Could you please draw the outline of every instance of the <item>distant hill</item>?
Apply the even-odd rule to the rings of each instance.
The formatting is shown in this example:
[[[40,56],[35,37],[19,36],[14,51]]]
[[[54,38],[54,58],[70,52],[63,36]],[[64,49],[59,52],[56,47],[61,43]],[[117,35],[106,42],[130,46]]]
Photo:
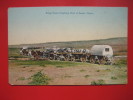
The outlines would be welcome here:
[[[97,45],[95,44],[99,45],[103,45],[103,44],[115,46],[121,45],[125,46],[123,45],[127,45],[127,37],[118,37],[116,38],[102,39],[96,40],[92,40],[78,41],[73,41],[59,42],[49,42],[43,43],[31,44],[27,44],[13,45],[9,45],[9,48],[20,48],[24,46],[33,47],[45,47],[49,48],[54,46],[62,48],[64,47],[68,47],[81,48],[89,48],[93,45]]]

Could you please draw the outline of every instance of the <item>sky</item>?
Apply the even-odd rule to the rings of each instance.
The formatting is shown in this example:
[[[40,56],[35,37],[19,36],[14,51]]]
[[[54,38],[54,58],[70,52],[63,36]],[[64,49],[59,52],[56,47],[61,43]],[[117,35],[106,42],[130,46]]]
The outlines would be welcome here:
[[[127,7],[17,7],[19,8],[15,7],[13,8],[9,8],[8,11],[8,44],[10,45],[36,43],[54,42],[67,41],[72,41],[89,40],[102,39],[118,37],[127,37],[127,15],[128,11]]]

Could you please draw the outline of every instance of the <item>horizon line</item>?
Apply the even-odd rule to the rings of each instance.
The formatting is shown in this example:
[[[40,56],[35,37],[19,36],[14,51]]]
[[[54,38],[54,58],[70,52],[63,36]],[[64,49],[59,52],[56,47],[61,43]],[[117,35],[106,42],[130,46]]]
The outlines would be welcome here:
[[[28,45],[37,44],[48,43],[52,43],[65,42],[76,42],[83,41],[87,41],[100,40],[108,39],[119,38],[127,38],[127,36],[122,36],[124,37],[116,37],[104,38],[98,39],[94,39],[90,40],[92,39],[88,40],[82,40],[70,41],[61,41],[49,42],[43,42],[33,43],[21,44],[8,44],[8,46],[19,45],[26,45],[30,44]]]

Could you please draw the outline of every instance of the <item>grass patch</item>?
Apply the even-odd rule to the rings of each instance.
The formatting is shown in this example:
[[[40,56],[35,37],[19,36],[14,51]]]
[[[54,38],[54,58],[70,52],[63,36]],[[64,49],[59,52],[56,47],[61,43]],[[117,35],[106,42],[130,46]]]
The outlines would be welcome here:
[[[28,58],[28,56],[18,55],[10,55],[9,58]]]
[[[117,61],[116,60],[115,65],[121,66],[125,65],[123,66],[127,65],[127,59],[122,59]]]
[[[118,78],[113,76],[111,78],[112,80],[116,80]]]
[[[91,82],[91,85],[104,85],[105,83],[105,81],[101,79],[100,80],[94,81]]]
[[[24,60],[13,60],[15,61],[10,61],[18,65],[37,65],[45,67],[48,65],[54,65],[54,66],[62,68],[63,67],[67,67],[81,65],[81,64],[84,65],[88,65],[84,63],[80,63],[65,61],[60,62],[62,61],[47,61],[39,60],[41,61],[28,60],[22,61]]]
[[[8,57],[11,58],[27,58],[27,56],[21,55],[20,54],[20,49],[18,48],[8,48]]]
[[[21,77],[19,78],[17,79],[19,80],[25,80],[25,77]]]
[[[38,72],[32,76],[31,77],[32,81],[28,84],[31,85],[48,85],[50,78],[47,78],[49,77],[45,74],[44,74],[40,71]]]
[[[87,70],[81,69],[80,72],[83,72]]]
[[[100,70],[96,70],[96,72],[100,72]]]
[[[126,74],[122,74],[117,76],[122,79],[126,79],[127,77],[127,75]]]
[[[106,71],[110,71],[112,70],[107,68]]]
[[[91,76],[90,75],[86,75],[83,77],[87,78]]]
[[[40,66],[45,67],[47,66],[44,64],[40,64]]]
[[[63,68],[63,66],[55,66],[58,68]]]

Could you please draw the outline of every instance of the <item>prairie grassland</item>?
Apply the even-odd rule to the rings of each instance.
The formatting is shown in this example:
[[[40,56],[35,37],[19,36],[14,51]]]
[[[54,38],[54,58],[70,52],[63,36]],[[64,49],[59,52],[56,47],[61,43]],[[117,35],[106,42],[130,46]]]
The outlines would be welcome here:
[[[25,61],[19,60],[10,60],[9,63],[9,83],[15,85],[98,85],[117,84],[126,84],[127,82],[127,65],[126,60],[119,61],[114,65],[102,65],[86,63],[78,62],[59,61],[37,61],[29,60]],[[36,78],[38,74],[43,76],[40,76],[39,80]],[[42,81],[45,80],[46,82]],[[34,78],[34,82],[33,80]]]

